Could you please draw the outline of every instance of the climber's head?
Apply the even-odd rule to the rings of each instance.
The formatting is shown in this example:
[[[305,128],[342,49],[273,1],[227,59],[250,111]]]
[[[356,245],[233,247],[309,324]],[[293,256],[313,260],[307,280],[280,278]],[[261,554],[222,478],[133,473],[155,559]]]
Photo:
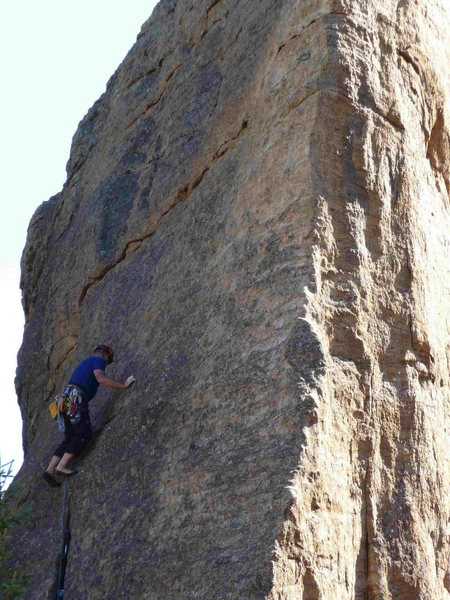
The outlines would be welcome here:
[[[107,344],[100,344],[95,347],[94,353],[101,353],[107,364],[111,364],[113,362],[114,358],[114,354],[113,350],[111,346]]]

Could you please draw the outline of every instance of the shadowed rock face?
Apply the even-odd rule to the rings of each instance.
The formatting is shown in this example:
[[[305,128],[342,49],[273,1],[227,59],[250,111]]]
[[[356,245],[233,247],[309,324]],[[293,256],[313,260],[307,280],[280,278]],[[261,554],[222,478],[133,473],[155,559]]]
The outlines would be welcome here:
[[[449,24],[442,2],[351,0],[162,0],[142,29],[131,50],[75,133],[63,191],[40,207],[32,219],[22,264],[23,301],[27,319],[17,375],[17,388],[24,421],[25,462],[16,482],[17,503],[33,507],[32,519],[16,530],[10,546],[25,571],[36,573],[26,599],[50,598],[60,542],[59,515],[60,494],[40,481],[40,472],[59,439],[45,407],[63,386],[74,367],[100,340],[112,343],[118,358],[108,372],[119,380],[133,372],[138,383],[129,391],[100,390],[90,409],[96,434],[76,463],[81,472],[70,483],[70,549],[65,592],[67,600],[239,599],[252,600],[443,599],[449,597],[448,488],[449,363],[448,332],[450,227],[449,208]]]

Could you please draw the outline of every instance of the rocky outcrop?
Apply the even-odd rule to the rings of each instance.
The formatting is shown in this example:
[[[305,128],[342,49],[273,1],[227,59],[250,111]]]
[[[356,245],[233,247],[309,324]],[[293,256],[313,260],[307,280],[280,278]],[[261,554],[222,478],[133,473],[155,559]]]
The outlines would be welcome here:
[[[60,543],[59,518],[60,494],[41,483],[40,472],[58,438],[45,407],[76,365],[100,340],[112,343],[119,357],[110,373],[118,379],[133,372],[138,382],[129,392],[102,390],[91,406],[96,435],[77,463],[80,472],[69,484],[71,542],[65,592],[67,600],[215,598],[249,600],[444,599],[450,597],[449,550],[449,354],[448,335],[450,218],[449,69],[448,17],[442,1],[384,0],[260,0],[256,3],[233,0],[163,0],[143,27],[137,41],[75,133],[63,191],[40,208],[32,219],[22,263],[23,302],[27,320],[17,375],[17,388],[24,421],[25,462],[16,482],[17,503],[33,507],[32,520],[18,528],[11,545],[22,568],[36,573],[26,599],[50,598]]]

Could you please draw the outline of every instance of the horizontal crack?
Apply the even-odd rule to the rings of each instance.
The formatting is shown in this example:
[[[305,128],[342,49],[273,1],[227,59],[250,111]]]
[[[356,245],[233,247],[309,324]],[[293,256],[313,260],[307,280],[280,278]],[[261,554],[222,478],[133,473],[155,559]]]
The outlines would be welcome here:
[[[191,194],[201,183],[205,175],[210,169],[215,161],[223,156],[230,148],[229,146],[222,151],[223,148],[240,137],[241,133],[248,127],[248,121],[244,120],[241,125],[239,132],[234,137],[220,145],[218,150],[212,156],[210,164],[189,184],[178,190],[169,203],[167,207],[157,218],[145,233],[138,237],[128,241],[125,245],[118,259],[112,263],[98,270],[96,275],[89,277],[87,283],[83,288],[78,301],[78,307],[81,307],[90,289],[99,282],[116,266],[126,259],[127,256],[138,249],[146,239],[152,237],[158,228],[161,220],[179,204],[187,200]]]
[[[88,282],[84,287],[79,297],[78,306],[81,306],[87,294],[91,288],[102,280],[107,274],[110,271],[124,260],[131,253],[137,250],[145,240],[153,236],[163,218],[174,208],[181,202],[187,199],[192,189],[198,185],[207,169],[200,176],[198,183],[194,182],[193,188],[186,186],[177,192],[167,208],[161,213],[152,227],[144,234],[127,242],[122,252],[117,260],[101,269],[95,277],[88,278]]]
[[[152,68],[152,69],[141,75],[140,75],[134,79],[127,85],[127,89],[131,88],[133,86],[139,81],[145,77],[156,72],[157,69],[156,68]]]
[[[214,0],[211,5],[207,8],[206,12],[206,16],[208,19],[209,13],[223,0]]]
[[[319,21],[331,16],[349,16],[346,12],[333,11],[328,13],[321,15],[319,17],[312,20],[306,25],[302,28],[300,32],[294,35],[285,42],[278,47],[276,57],[284,47],[291,41],[297,38],[308,28]]]
[[[170,73],[166,79],[163,84],[162,89],[157,99],[148,105],[146,107],[140,114],[126,125],[124,129],[126,130],[133,126],[136,122],[144,116],[147,115],[150,110],[159,103],[169,87],[169,83],[172,78],[176,72],[185,63],[181,63]]]
[[[222,148],[239,138],[243,131],[247,128],[248,124],[248,120],[244,120],[241,125],[241,127],[237,135],[232,138],[221,144],[218,149],[215,153],[213,157],[213,160],[222,156],[227,152],[229,148],[227,148],[223,151],[222,152]]]
[[[288,115],[302,104],[310,97],[316,94],[322,90],[312,90],[299,100],[292,105],[290,105],[286,113],[282,115],[280,120],[277,122],[279,123],[285,119]]]
[[[285,42],[280,46],[279,46],[276,57],[286,45],[293,40],[299,37],[300,37],[301,33],[304,31],[313,24],[317,22],[317,21],[318,20],[314,19],[304,27],[300,33],[294,35]]]

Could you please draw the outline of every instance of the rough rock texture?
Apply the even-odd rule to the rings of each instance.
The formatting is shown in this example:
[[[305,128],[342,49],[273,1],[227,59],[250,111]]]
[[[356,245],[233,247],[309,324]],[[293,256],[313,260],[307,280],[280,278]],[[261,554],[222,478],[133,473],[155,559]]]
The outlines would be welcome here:
[[[80,473],[70,483],[70,549],[65,596],[67,600],[253,599],[288,600],[440,600],[450,597],[449,548],[449,406],[450,114],[449,24],[443,0],[163,0],[143,27],[136,43],[76,132],[63,191],[39,208],[31,223],[23,260],[23,295],[27,321],[16,383],[24,419],[25,463],[17,479],[17,502],[34,507],[31,521],[18,529],[12,543],[17,560],[36,575],[26,599],[41,600],[51,593],[60,540],[58,513],[61,494],[42,483],[39,474],[58,438],[45,408],[54,393],[61,389],[74,366],[100,341],[112,342],[119,359],[108,372],[119,379],[133,372],[139,382],[128,392],[103,389],[91,405],[96,436],[77,462]]]

